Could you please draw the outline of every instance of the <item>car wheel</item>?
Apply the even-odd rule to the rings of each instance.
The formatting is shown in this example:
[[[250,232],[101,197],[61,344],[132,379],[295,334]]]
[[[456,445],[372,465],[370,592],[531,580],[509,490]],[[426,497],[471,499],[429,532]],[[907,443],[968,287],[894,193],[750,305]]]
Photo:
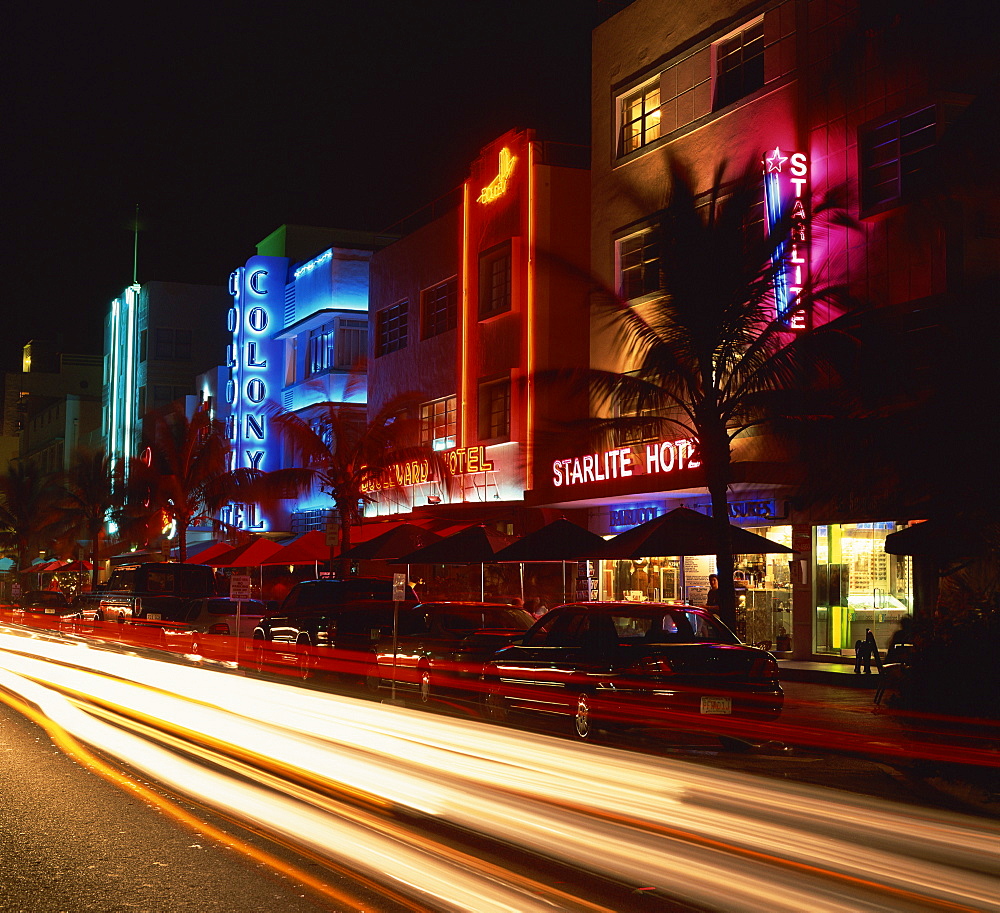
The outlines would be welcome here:
[[[492,680],[486,680],[483,702],[484,715],[489,721],[502,725],[509,721],[509,714],[500,689],[499,682]]]
[[[375,696],[379,694],[381,685],[381,677],[377,666],[372,666],[365,675],[364,681],[365,689],[369,695]]]
[[[421,703],[428,704],[432,701],[431,672],[429,666],[425,666],[420,669],[419,692]]]
[[[307,681],[314,676],[314,672],[312,664],[312,658],[308,651],[311,647],[311,640],[308,634],[299,634],[296,640],[296,673],[298,678],[303,681]]]
[[[590,703],[587,694],[579,694],[577,698],[577,703],[574,715],[574,728],[576,736],[582,740],[588,740],[592,736],[594,732],[590,718]]]
[[[263,641],[266,639],[259,633],[255,632],[252,638],[252,651],[253,653],[252,666],[255,672],[262,673],[266,671],[267,664],[265,658],[265,651],[263,647]]]

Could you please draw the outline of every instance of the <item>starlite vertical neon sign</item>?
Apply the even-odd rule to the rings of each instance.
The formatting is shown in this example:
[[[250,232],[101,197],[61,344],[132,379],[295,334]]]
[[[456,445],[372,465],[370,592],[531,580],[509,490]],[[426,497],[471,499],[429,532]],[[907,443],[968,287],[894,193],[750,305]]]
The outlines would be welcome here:
[[[498,173],[488,185],[482,188],[477,201],[484,204],[492,202],[497,199],[505,193],[517,159],[511,152],[510,148],[504,147],[499,151]]]
[[[786,207],[792,207],[787,213],[787,237],[773,249],[771,254],[774,271],[774,291],[776,318],[785,322],[789,329],[798,331],[807,330],[807,314],[796,304],[808,278],[809,226],[808,202],[809,164],[806,154],[799,152],[784,156],[778,146],[764,156],[766,228],[769,233],[781,224],[786,217]]]

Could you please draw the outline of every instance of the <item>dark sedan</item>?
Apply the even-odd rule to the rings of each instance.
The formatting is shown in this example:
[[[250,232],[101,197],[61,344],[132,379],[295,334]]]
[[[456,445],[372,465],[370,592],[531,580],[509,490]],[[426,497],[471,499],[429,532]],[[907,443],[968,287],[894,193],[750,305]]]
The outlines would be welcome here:
[[[501,650],[484,670],[484,703],[488,717],[501,723],[517,715],[571,720],[576,736],[587,740],[597,728],[691,724],[709,717],[777,718],[784,702],[775,658],[765,651],[745,645],[709,612],[692,606],[650,603],[587,603],[563,605],[548,613],[516,644]]]
[[[475,695],[485,662],[503,647],[520,638],[534,624],[534,618],[525,610],[506,605],[475,602],[445,601],[406,606],[399,611],[395,645],[392,627],[382,628],[376,644],[364,646],[371,650],[372,664],[367,677],[368,687],[373,690],[396,683],[397,688],[406,691],[416,691],[424,704],[445,692]]]
[[[11,615],[13,620],[44,627],[58,627],[75,621],[79,614],[78,610],[73,606],[64,594],[58,591],[29,591],[16,599]]]

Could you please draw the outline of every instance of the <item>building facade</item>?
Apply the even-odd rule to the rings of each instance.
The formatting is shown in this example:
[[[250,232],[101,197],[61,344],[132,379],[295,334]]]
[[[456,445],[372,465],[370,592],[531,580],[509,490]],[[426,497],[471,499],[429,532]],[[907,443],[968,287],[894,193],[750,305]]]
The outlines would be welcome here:
[[[368,316],[369,266],[374,251],[383,246],[386,240],[372,233],[283,225],[257,245],[257,254],[232,273],[224,327],[227,335],[225,368],[202,378],[202,398],[225,424],[233,447],[233,468],[251,468],[269,471],[290,465],[290,457],[270,426],[275,410],[307,414],[310,406],[324,402],[342,403],[363,413],[367,397]],[[223,509],[220,519],[233,528],[257,533],[290,532],[296,534],[326,527],[333,511],[329,495],[319,492],[267,508],[249,504],[233,504]]]
[[[369,379],[370,410],[401,397],[418,403],[421,444],[441,456],[437,472],[428,465],[396,466],[384,485],[373,491],[366,509],[368,518],[444,518],[486,523],[506,534],[524,534],[542,523],[542,514],[524,501],[538,467],[551,461],[554,423],[585,416],[586,400],[555,399],[538,377],[545,372],[570,371],[585,362],[587,349],[589,180],[586,149],[540,141],[532,130],[513,129],[482,149],[462,186],[427,209],[423,223],[373,257]]]
[[[655,0],[634,0],[597,27],[594,34],[591,259],[595,280],[637,308],[656,297],[659,256],[650,219],[669,191],[669,160],[678,159],[690,168],[697,190],[709,192],[718,165],[757,162],[761,170],[761,229],[766,231],[767,207],[782,199],[803,203],[789,264],[780,267],[786,303],[803,271],[820,281],[842,277],[852,292],[888,316],[901,335],[915,328],[924,313],[997,255],[996,233],[977,226],[996,225],[996,195],[970,195],[951,222],[917,228],[915,195],[927,187],[950,129],[975,98],[975,64],[889,52],[900,18],[869,22],[862,5],[815,0],[677,5]],[[897,485],[846,485],[834,496],[817,501],[802,480],[809,475],[794,454],[775,449],[766,437],[745,435],[733,442],[736,482],[730,487],[730,520],[793,548],[793,555],[738,556],[739,630],[747,641],[766,643],[799,657],[839,657],[872,627],[881,646],[921,599],[911,558],[885,553],[885,536],[926,515],[920,492]],[[592,530],[609,536],[679,505],[711,512],[702,467],[688,440],[650,440],[609,452],[567,451],[540,481],[535,495],[541,502],[589,510]],[[644,561],[589,563],[583,572],[602,598],[703,600],[714,559],[668,556]],[[595,318],[591,334],[590,366],[628,372],[630,359]],[[856,229],[813,225],[808,202],[839,190]]]

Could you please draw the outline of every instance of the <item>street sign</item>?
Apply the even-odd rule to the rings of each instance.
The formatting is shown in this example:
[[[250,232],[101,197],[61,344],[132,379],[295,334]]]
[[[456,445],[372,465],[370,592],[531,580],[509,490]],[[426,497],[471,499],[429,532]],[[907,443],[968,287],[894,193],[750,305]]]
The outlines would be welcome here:
[[[393,601],[397,602],[401,602],[405,600],[406,575],[402,573],[395,573],[393,577]]]
[[[230,597],[234,599],[251,599],[251,579],[250,575],[232,575],[230,579]]]

